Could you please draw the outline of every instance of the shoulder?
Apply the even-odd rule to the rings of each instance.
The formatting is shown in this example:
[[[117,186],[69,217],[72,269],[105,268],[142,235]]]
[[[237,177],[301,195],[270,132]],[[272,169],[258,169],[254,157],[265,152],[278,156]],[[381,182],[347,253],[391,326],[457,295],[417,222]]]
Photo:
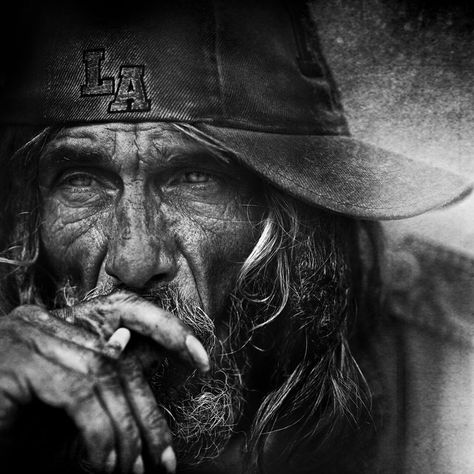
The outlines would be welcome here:
[[[474,260],[470,257],[423,239],[408,237],[389,251],[389,264],[387,296],[389,314],[381,328],[380,340],[377,349],[387,393],[388,407],[382,439],[382,448],[394,458],[401,469],[397,472],[438,473],[454,472],[459,473],[474,472],[474,299]],[[395,472],[383,469],[382,460],[380,472]]]
[[[393,316],[403,321],[456,346],[474,347],[474,259],[466,254],[460,253],[426,240],[410,236],[389,251],[388,263],[389,267],[387,286],[390,311]]]

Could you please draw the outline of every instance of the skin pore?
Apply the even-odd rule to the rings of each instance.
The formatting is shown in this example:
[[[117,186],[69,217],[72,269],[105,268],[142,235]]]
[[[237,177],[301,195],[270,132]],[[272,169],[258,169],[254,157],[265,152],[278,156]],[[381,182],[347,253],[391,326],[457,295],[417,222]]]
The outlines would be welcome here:
[[[175,433],[181,433],[181,453],[178,439],[178,460],[184,459],[184,438],[192,447],[191,463],[206,455],[212,456],[230,433],[228,426],[234,418],[226,412],[234,410],[238,418],[238,393],[229,382],[238,372],[235,362],[219,353],[213,357],[212,336],[223,345],[228,335],[226,319],[230,295],[234,289],[239,270],[258,239],[263,208],[258,199],[258,182],[247,172],[227,159],[212,155],[208,148],[187,136],[171,125],[152,123],[129,124],[117,123],[64,128],[47,144],[40,159],[40,185],[42,200],[41,257],[56,282],[54,292],[61,294],[72,288],[76,303],[89,295],[98,296],[125,289],[146,297],[154,303],[173,313],[190,327],[211,354],[211,373],[207,380],[195,378],[194,385],[177,393],[168,390],[175,380],[158,370],[149,377],[157,401],[170,411],[177,410]],[[209,441],[200,440],[207,432],[216,439]],[[220,432],[215,419],[220,419],[224,425]],[[170,407],[166,405],[165,399],[174,399]],[[187,425],[187,417],[192,417],[193,424]]]

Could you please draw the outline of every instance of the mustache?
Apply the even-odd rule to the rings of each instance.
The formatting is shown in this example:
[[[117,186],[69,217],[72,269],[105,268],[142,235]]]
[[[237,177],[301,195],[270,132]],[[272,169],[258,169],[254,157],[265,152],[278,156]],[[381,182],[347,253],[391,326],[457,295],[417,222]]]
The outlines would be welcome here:
[[[122,291],[131,293],[169,311],[177,307],[181,308],[191,306],[181,294],[178,288],[172,286],[168,283],[164,283],[159,285],[153,285],[143,288],[133,288],[124,284],[109,282],[100,284],[84,293],[79,287],[71,284],[69,280],[58,290],[55,300],[55,307],[66,306],[74,306],[78,304],[92,300],[99,297],[106,297]]]
[[[105,283],[97,286],[86,293],[82,296],[81,301],[88,301],[97,297],[108,296],[121,291],[125,291],[136,295],[162,307],[169,305],[173,302],[185,303],[185,302],[178,289],[173,287],[168,283],[152,286],[153,285],[143,288],[131,288],[124,284]]]
[[[168,283],[161,283],[158,285],[150,285],[141,289],[128,287],[127,285],[114,283],[106,283],[100,284],[85,293],[80,291],[78,287],[66,282],[56,295],[55,307],[70,306],[74,306],[81,303],[89,301],[99,297],[106,297],[118,292],[125,291],[132,293],[152,303],[177,317],[188,326],[204,345],[208,351],[213,351],[216,347],[217,342],[215,325],[213,321],[201,306],[189,301],[184,297],[176,286]]]

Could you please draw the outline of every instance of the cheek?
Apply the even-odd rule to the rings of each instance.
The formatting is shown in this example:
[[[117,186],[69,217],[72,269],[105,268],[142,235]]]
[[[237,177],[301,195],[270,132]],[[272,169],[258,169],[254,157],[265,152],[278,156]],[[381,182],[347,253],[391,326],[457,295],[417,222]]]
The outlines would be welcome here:
[[[215,295],[216,310],[219,312],[228,301],[228,297],[235,289],[236,280],[243,263],[251,251],[254,246],[254,236],[251,228],[238,225],[233,226],[229,226],[221,232],[217,233],[210,240],[204,249],[204,253],[207,257],[207,276],[209,283],[209,289],[211,293]]]
[[[229,294],[234,290],[237,277],[242,264],[250,253],[259,237],[259,228],[260,212],[254,210],[252,215],[238,200],[227,204],[213,207],[212,212],[200,212],[180,220],[177,224],[179,231],[175,234],[183,254],[187,261],[186,265],[190,268],[194,282],[197,287],[201,301],[210,316],[216,317],[221,313],[228,301]]]
[[[91,274],[99,267],[105,251],[106,241],[104,231],[107,227],[108,217],[106,212],[88,209],[72,210],[64,206],[58,201],[51,199],[47,199],[44,204],[42,216],[41,233],[42,248],[47,261],[53,270],[56,277],[61,280],[71,277],[79,283],[91,278]]]

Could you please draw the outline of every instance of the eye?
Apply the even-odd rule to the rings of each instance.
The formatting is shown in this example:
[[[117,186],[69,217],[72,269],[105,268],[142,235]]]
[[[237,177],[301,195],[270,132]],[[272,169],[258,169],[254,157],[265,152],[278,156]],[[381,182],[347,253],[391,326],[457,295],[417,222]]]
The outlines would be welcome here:
[[[207,173],[196,171],[185,172],[183,178],[183,182],[188,183],[195,184],[206,183],[210,181],[211,177],[208,173]]]
[[[71,171],[66,172],[58,178],[52,190],[64,204],[74,207],[83,206],[90,206],[94,205],[105,204],[115,195],[116,189],[107,179],[92,172],[82,171]]]
[[[195,170],[188,171],[181,171],[173,175],[169,182],[169,184],[173,186],[180,185],[194,185],[211,184],[215,183],[219,179],[213,174],[205,171]]]
[[[85,174],[74,174],[76,175],[69,176],[64,178],[62,182],[64,183],[62,184],[68,185],[74,187],[89,187],[93,185],[95,181],[94,178],[89,175]]]

